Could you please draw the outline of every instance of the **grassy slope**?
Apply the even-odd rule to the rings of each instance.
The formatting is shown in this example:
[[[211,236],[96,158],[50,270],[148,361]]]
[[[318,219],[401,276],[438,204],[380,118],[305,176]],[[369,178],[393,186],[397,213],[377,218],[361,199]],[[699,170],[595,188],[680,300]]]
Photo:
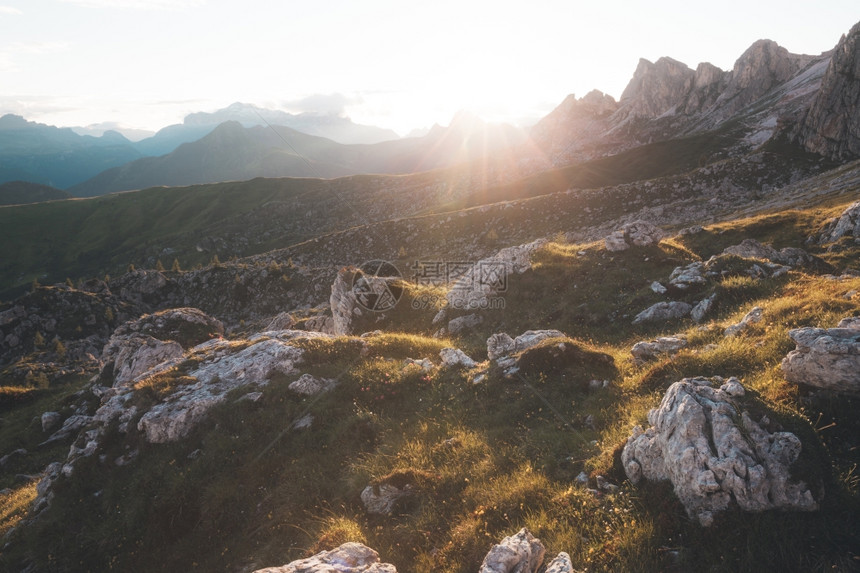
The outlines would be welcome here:
[[[721,303],[701,328],[689,321],[630,327],[630,316],[661,298],[647,287],[653,279],[665,281],[674,266],[708,256],[748,236],[783,246],[800,246],[803,238],[844,205],[727,222],[653,248],[607,254],[599,245],[551,244],[538,254],[535,269],[511,279],[504,312],[488,311],[477,330],[452,342],[393,332],[369,338],[370,352],[363,356],[354,338],[310,342],[309,372],[339,379],[336,390],[312,401],[286,391],[290,377],[271,383],[260,402],[229,403],[216,409],[190,438],[178,444],[148,445],[135,434],[113,436],[102,453],[110,460],[139,447],[140,455],[132,465],[121,468],[98,464],[98,455],[78,464],[74,477],[59,484],[54,508],[27,529],[0,556],[0,565],[14,564],[26,554],[50,570],[244,570],[280,564],[348,540],[364,541],[402,571],[473,572],[492,543],[526,525],[546,543],[549,554],[567,550],[576,566],[591,571],[850,571],[860,547],[856,400],[810,396],[783,380],[777,363],[793,347],[786,330],[803,325],[831,326],[844,316],[860,316],[860,278],[838,281],[794,271],[781,279],[757,281],[731,275],[688,297],[693,300],[716,288]],[[691,375],[737,375],[751,392],[746,406],[799,435],[805,447],[795,470],[822,497],[820,513],[724,514],[708,531],[690,522],[666,484],[645,484],[635,489],[625,482],[617,457],[633,423],[642,423],[670,383]],[[439,347],[453,343],[479,359],[488,334],[502,330],[515,335],[529,328],[559,328],[572,337],[564,344],[611,355],[615,368],[575,353],[560,363],[543,348],[531,354],[522,379],[506,380],[493,371],[484,384],[472,385],[467,372],[424,371],[403,361],[405,357],[437,359]],[[367,517],[358,498],[367,483],[411,483],[418,493],[389,518]],[[638,340],[672,332],[686,334],[691,346],[676,357],[635,367],[628,350]],[[620,493],[594,495],[572,483],[582,469],[622,484]],[[724,339],[721,331],[756,304],[765,307],[764,320],[736,339]],[[426,332],[427,313],[417,322],[408,310],[396,313],[388,328]],[[837,266],[859,263],[857,247],[836,254],[819,253]],[[316,417],[311,429],[298,432],[284,429],[308,411]],[[3,498],[0,511],[31,493],[18,489]],[[608,389],[593,391],[587,386],[591,378],[612,380]],[[7,441],[27,431],[22,420],[7,431]],[[75,536],[67,535],[70,520],[80,523]]]

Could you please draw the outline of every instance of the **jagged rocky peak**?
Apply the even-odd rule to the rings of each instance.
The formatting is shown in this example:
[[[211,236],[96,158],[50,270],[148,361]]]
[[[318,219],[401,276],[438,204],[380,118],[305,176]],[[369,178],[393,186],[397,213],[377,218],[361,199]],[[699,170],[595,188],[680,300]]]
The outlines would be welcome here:
[[[620,102],[627,112],[626,116],[653,118],[658,117],[671,110],[690,90],[695,79],[696,73],[683,63],[668,57],[663,57],[653,63],[645,59],[640,60],[632,79],[622,94]]]
[[[724,113],[733,113],[752,103],[772,89],[788,80],[813,59],[811,56],[793,54],[772,40],[757,40],[736,60],[725,89],[716,102],[724,108]]]
[[[860,23],[856,23],[847,34],[843,36],[835,48],[820,88],[808,112],[800,125],[797,138],[807,150],[838,160],[847,159],[860,156],[860,115],[857,111],[860,100]]]
[[[722,82],[727,74],[720,68],[708,62],[703,62],[698,64],[695,72],[694,87],[697,88],[704,88],[713,84]]]

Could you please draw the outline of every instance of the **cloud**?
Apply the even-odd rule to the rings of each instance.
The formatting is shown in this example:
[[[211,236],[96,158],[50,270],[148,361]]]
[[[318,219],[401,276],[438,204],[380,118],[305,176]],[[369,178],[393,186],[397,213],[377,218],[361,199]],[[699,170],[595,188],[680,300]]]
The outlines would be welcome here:
[[[301,113],[313,113],[323,115],[345,116],[346,112],[346,108],[350,106],[365,103],[361,97],[350,97],[340,93],[333,93],[331,94],[314,94],[295,100],[284,102],[283,106],[289,111]]]
[[[13,7],[5,6],[0,5],[0,15],[21,15],[24,13],[18,9]]]
[[[62,2],[89,8],[108,8],[127,9],[154,10],[175,11],[190,8],[196,8],[204,5],[207,0],[59,0]]]

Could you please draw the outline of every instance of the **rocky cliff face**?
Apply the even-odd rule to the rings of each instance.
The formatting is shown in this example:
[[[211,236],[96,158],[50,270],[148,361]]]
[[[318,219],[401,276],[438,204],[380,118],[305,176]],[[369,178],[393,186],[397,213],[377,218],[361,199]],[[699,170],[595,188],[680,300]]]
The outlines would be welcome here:
[[[796,138],[807,150],[838,160],[854,158],[860,156],[860,116],[857,111],[860,100],[860,22],[852,27],[847,36],[843,36],[835,50],[823,79],[821,87],[799,128]]]
[[[736,62],[724,90],[715,103],[721,117],[728,117],[756,101],[772,89],[787,81],[800,71],[800,69],[813,59],[809,56],[792,54],[772,40],[759,40],[744,52]]]
[[[855,56],[858,32],[856,25],[854,31],[839,44],[822,85],[828,55],[812,56],[791,53],[771,40],[758,40],[738,58],[731,71],[724,71],[709,63],[700,63],[695,71],[679,61],[664,56],[654,63],[642,58],[614,110],[604,105],[597,114],[585,98],[578,100],[570,96],[532,130],[532,138],[544,149],[552,149],[552,162],[559,164],[613,154],[637,145],[719,128],[731,119],[740,119],[740,130],[745,132],[738,143],[738,152],[760,145],[777,134],[791,129],[806,115],[799,140],[811,151],[836,159],[847,159],[860,153],[860,125],[847,110],[855,108],[860,97],[860,60]],[[805,114],[814,99],[815,105]]]
[[[672,110],[686,95],[692,89],[697,74],[684,64],[671,58],[663,57],[653,63],[645,59],[640,60],[632,79],[621,96],[621,112],[625,118],[636,117],[656,118]]]

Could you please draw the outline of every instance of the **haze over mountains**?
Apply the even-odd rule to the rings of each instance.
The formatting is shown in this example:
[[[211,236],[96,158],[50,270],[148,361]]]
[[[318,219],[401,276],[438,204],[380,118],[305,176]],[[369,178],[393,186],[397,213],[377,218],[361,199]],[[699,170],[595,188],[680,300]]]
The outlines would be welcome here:
[[[818,56],[792,54],[770,40],[759,40],[743,53],[729,72],[701,62],[695,70],[666,56],[654,63],[641,59],[619,102],[596,90],[579,99],[572,95],[531,129],[528,143],[524,132],[510,126],[489,126],[465,113],[454,118],[449,128],[435,127],[422,137],[401,139],[392,131],[358,124],[337,115],[292,114],[238,102],[215,112],[190,113],[181,124],[166,127],[151,137],[133,143],[113,130],[98,137],[76,135],[75,131],[36,124],[11,115],[0,118],[0,181],[24,180],[66,189],[76,196],[89,196],[161,185],[172,186],[266,177],[334,177],[364,173],[407,173],[448,166],[482,157],[503,148],[516,148],[517,161],[525,168],[530,162],[536,169],[604,156],[647,143],[720,129],[740,134],[750,150],[778,136],[803,142],[809,149],[827,155],[856,153],[851,143],[844,150],[831,152],[821,131],[836,128],[822,124],[838,114],[831,103],[841,71],[828,69],[843,66],[832,54],[851,53],[848,45]],[[849,134],[854,127],[846,124],[841,127]]]

